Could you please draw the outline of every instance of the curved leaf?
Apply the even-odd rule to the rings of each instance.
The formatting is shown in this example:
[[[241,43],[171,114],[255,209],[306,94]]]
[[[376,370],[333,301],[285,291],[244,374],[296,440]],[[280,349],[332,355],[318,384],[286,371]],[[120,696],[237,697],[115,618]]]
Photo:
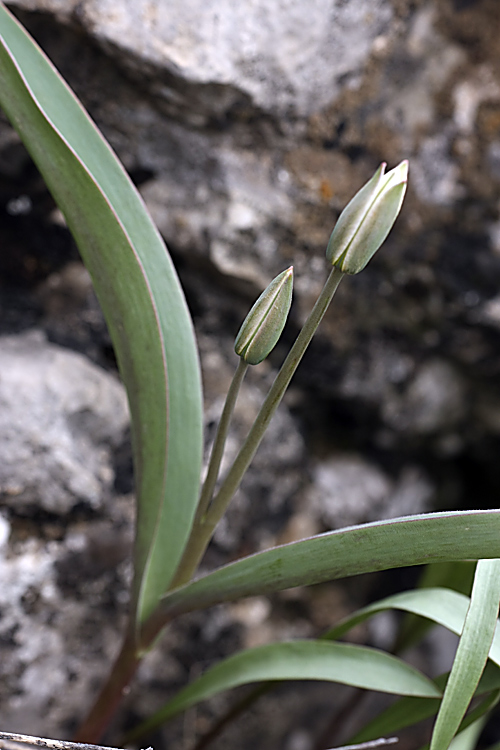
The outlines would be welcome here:
[[[385,598],[358,610],[342,620],[335,626],[326,632],[323,637],[327,639],[337,639],[341,637],[356,625],[381,612],[390,609],[401,610],[430,620],[445,627],[459,636],[462,631],[463,625],[470,602],[470,598],[450,589],[435,587],[437,588],[420,589],[403,592]]]
[[[470,598],[453,590],[436,587],[405,592],[386,598],[359,610],[346,618],[325,634],[324,638],[339,638],[356,625],[383,611],[390,609],[399,609],[430,620],[445,627],[457,635],[461,635],[470,604]],[[434,699],[416,700],[406,698],[394,704],[376,718],[355,736],[355,741],[364,741],[388,733],[394,732],[436,714],[439,708],[439,701]],[[489,651],[489,657],[496,665],[490,664],[489,668],[485,670],[478,686],[474,685],[475,695],[500,689],[500,630],[498,624]],[[435,681],[439,688],[444,688],[449,675],[443,675]]]
[[[330,643],[322,640],[289,642],[267,645],[244,651],[228,658],[208,670],[199,678],[178,693],[175,698],[127,736],[127,742],[150,731],[195,704],[225,690],[253,682],[291,680],[325,680],[367,689],[396,694],[426,697],[439,697],[441,693],[433,682],[416,670],[395,657],[375,649],[348,644]]]
[[[439,709],[440,699],[430,698],[423,698],[403,697],[384,710],[368,723],[351,738],[350,742],[363,742],[375,739],[386,734],[391,734],[435,715]],[[483,673],[475,694],[478,697],[487,695],[476,708],[475,716],[490,709],[495,702],[500,690],[500,671],[498,667],[490,662]],[[434,680],[439,689],[444,690],[449,673],[441,675]],[[468,718],[472,715],[472,711],[461,724],[466,726]]]
[[[478,561],[469,607],[453,664],[434,727],[430,746],[430,750],[447,750],[461,723],[478,684],[486,663],[497,625],[500,595],[500,560],[499,559]]]
[[[110,331],[131,410],[138,507],[135,598],[138,620],[143,622],[168,587],[189,532],[198,495],[201,460],[201,390],[197,352],[190,318],[180,285],[162,239],[153,224],[138,193],[104,139],[49,61],[6,9],[0,3],[0,103],[25,144],[64,215],[89,270]]]
[[[377,716],[351,738],[349,742],[369,742],[385,734],[392,734],[429,718],[437,713],[440,702],[439,698],[402,698]],[[500,694],[500,676],[495,680],[496,688],[491,691],[482,690],[480,683],[476,692],[476,697],[486,695],[463,719],[459,728],[459,733],[476,721],[497,705]],[[438,677],[435,681],[437,685],[443,687],[448,677],[448,673]],[[429,744],[424,747],[429,748]]]
[[[322,636],[326,639],[335,639],[339,638],[356,625],[375,615],[380,612],[390,609],[402,610],[431,620],[435,623],[443,626],[458,636],[462,633],[464,623],[470,603],[469,597],[450,589],[436,588],[421,589],[400,593],[383,599],[359,610],[345,618]],[[500,667],[500,625],[497,623],[488,656],[493,662]]]
[[[456,561],[445,563],[438,563],[425,566],[417,584],[418,589],[440,587],[454,590],[470,596],[477,561]],[[396,653],[400,653],[422,639],[427,631],[432,625],[429,621],[409,613],[399,627],[397,638],[394,648]]]
[[[158,630],[162,622],[177,614],[248,596],[265,594],[300,585],[309,585],[367,572],[440,561],[497,557],[500,553],[500,510],[424,514],[372,523],[331,532],[264,551],[225,566],[165,596],[157,614],[148,625],[152,632]]]
[[[486,723],[488,718],[486,712],[484,714],[464,728],[455,736],[450,744],[450,750],[474,750]]]

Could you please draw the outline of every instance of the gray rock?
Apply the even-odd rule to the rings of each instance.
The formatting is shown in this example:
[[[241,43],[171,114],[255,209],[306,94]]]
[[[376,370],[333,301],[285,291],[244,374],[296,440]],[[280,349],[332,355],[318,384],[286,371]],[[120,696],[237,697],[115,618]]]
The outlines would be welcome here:
[[[123,387],[114,377],[89,362],[82,356],[48,343],[40,332],[31,332],[24,335],[0,338],[0,358],[2,365],[0,376],[0,491],[3,504],[18,508],[33,505],[54,513],[66,514],[78,503],[84,502],[95,508],[99,507],[112,485],[114,474],[111,462],[111,449],[122,441],[128,422],[127,400]]]
[[[304,115],[321,108],[335,100],[348,78],[352,85],[359,79],[375,39],[388,27],[393,15],[390,1],[357,0],[347,3],[337,0],[321,0],[292,6],[282,0],[260,0],[250,4],[236,5],[229,0],[219,0],[208,4],[200,0],[188,3],[174,2],[167,4],[142,0],[100,0],[18,0],[17,5],[26,9],[50,11],[66,22],[75,19],[95,38],[144,69],[149,64],[166,70],[189,83],[230,87],[245,93],[257,107],[282,114],[291,110]],[[166,86],[163,95],[170,96]]]
[[[312,485],[308,494],[308,501],[312,510],[326,527],[333,529],[388,518],[424,512],[430,510],[434,488],[429,480],[420,470],[413,467],[405,467],[396,482],[377,466],[356,455],[339,455],[320,462],[313,468]]]
[[[417,434],[434,434],[448,431],[459,426],[466,413],[466,390],[462,379],[459,374],[449,363],[439,360],[432,360],[421,366],[403,394],[398,399],[395,395],[387,404],[384,414],[385,421],[392,427],[401,432],[405,431]]]
[[[0,702],[4,731],[20,731],[39,736],[59,736],[66,725],[80,715],[95,693],[96,681],[103,679],[110,662],[116,653],[128,595],[130,568],[127,560],[131,544],[131,498],[116,498],[107,507],[104,520],[80,524],[63,533],[64,525],[37,523],[35,534],[26,534],[13,514],[10,523],[6,516],[0,515],[0,642],[1,668]]]

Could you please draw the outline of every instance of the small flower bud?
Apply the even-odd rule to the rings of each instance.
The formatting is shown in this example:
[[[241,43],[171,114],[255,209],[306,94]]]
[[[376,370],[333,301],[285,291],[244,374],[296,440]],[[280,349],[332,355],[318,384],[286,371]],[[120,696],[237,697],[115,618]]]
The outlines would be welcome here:
[[[254,304],[244,321],[236,338],[234,347],[236,353],[246,362],[253,365],[258,364],[266,358],[275,346],[284,328],[291,304],[293,283],[293,267],[290,267],[277,276],[269,285]]]
[[[354,197],[341,214],[330,237],[326,253],[327,259],[345,273],[354,274],[362,270],[387,237],[400,211],[406,189],[408,176],[408,161],[406,160],[385,175],[386,163],[382,163],[373,177]]]

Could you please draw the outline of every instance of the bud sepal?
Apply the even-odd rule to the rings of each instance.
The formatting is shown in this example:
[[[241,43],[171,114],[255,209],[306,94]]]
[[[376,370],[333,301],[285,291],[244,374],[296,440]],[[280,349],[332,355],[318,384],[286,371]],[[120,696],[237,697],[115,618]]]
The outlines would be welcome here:
[[[386,163],[382,163],[372,178],[354,197],[341,214],[333,230],[327,248],[326,254],[328,261],[345,273],[355,274],[363,269],[387,237],[400,211],[406,190],[408,175],[408,161],[405,160],[385,175]]]
[[[235,340],[235,351],[246,363],[254,365],[263,361],[273,349],[281,335],[287,319],[291,304],[293,285],[293,267],[289,267],[275,278],[263,292],[253,306],[244,321]]]

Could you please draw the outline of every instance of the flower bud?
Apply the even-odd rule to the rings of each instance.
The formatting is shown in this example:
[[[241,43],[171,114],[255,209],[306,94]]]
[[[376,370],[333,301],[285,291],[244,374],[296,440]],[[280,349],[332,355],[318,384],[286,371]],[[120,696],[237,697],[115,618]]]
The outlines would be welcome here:
[[[362,270],[384,241],[392,227],[400,211],[407,185],[408,171],[408,161],[404,160],[392,170],[385,174],[386,163],[382,163],[373,177],[354,197],[341,214],[330,237],[326,253],[327,259],[345,273],[354,274]]]
[[[235,352],[246,362],[253,365],[258,364],[266,358],[275,346],[284,328],[291,304],[293,283],[293,267],[290,267],[277,276],[269,285],[254,304],[244,321],[235,340]]]

